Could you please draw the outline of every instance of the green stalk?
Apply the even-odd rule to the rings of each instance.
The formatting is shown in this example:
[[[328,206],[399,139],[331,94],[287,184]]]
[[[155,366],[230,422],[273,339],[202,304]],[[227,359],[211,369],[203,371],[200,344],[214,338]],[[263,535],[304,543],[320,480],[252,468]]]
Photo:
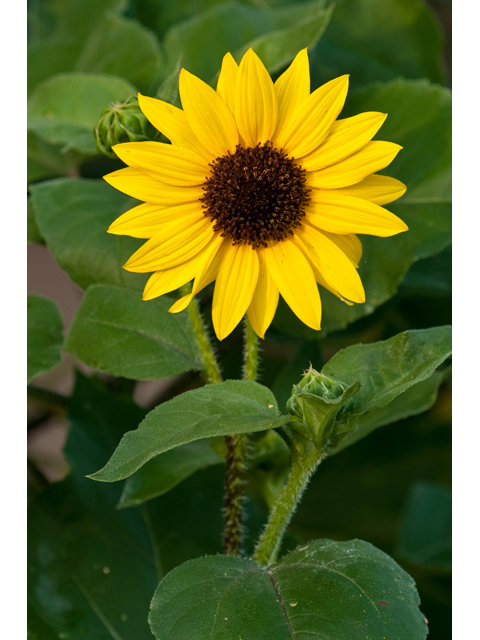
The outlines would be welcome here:
[[[239,556],[241,551],[242,530],[243,480],[248,439],[248,434],[238,434],[231,436],[226,436],[225,441],[227,449],[226,470],[225,522],[224,543],[224,553],[228,555]],[[246,316],[245,324],[244,380],[256,381],[258,368],[258,338]]]
[[[247,442],[247,435],[241,434],[225,437],[227,453],[226,462],[225,503],[224,553],[228,555],[240,556],[242,530],[242,497],[243,473],[245,461]],[[197,302],[194,297],[188,307],[189,315],[196,338],[202,355],[205,368],[207,384],[221,383],[222,379],[215,355],[198,307]],[[258,351],[257,337],[247,318],[246,333],[245,364],[244,379],[255,380],[257,373]],[[191,285],[185,285],[180,290],[182,295],[187,295],[191,293]]]
[[[322,460],[322,456],[315,447],[304,456],[300,458],[295,455],[292,459],[292,469],[290,475],[279,499],[272,510],[266,527],[257,545],[253,558],[258,563],[263,566],[269,566],[276,561],[280,548],[284,533],[310,479]]]
[[[202,318],[195,298],[194,296],[188,307],[189,317],[204,361],[206,376],[206,380],[207,384],[218,383],[222,382],[222,378],[216,358]],[[182,296],[191,294],[191,285],[184,285],[180,290]]]
[[[258,338],[247,316],[245,318],[245,352],[244,375],[245,380],[255,381],[258,373]]]
[[[223,550],[226,555],[240,556],[242,536],[243,484],[243,475],[247,444],[247,438],[246,434],[239,434],[224,437],[227,450],[226,465],[224,520],[224,527]]]

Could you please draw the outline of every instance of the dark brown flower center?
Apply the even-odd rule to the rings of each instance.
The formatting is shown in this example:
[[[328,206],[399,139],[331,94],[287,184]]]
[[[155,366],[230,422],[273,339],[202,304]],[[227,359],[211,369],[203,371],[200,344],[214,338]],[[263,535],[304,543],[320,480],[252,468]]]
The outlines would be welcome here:
[[[283,150],[275,149],[270,142],[253,148],[244,148],[238,145],[235,152],[218,158],[211,164],[212,170],[210,175],[203,186],[204,194],[201,199],[206,215],[214,221],[214,231],[221,231],[223,236],[230,236],[234,244],[250,244],[254,247],[266,246],[269,241],[277,242],[285,239],[300,225],[310,198],[306,183],[306,171],[294,163]]]

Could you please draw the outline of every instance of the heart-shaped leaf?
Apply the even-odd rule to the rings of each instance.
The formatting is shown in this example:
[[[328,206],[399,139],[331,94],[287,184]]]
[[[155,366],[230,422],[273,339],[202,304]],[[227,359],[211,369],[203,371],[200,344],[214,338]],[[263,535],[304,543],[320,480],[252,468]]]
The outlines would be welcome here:
[[[375,638],[394,638],[398,640],[424,640],[428,631],[425,618],[419,609],[419,598],[413,580],[389,556],[364,541],[336,542],[328,540],[318,540],[288,554],[280,562],[266,570],[250,560],[224,556],[198,558],[177,567],[162,580],[152,600],[149,622],[157,640],[230,640],[235,637],[244,640],[287,640],[311,637],[351,640],[353,636]]]

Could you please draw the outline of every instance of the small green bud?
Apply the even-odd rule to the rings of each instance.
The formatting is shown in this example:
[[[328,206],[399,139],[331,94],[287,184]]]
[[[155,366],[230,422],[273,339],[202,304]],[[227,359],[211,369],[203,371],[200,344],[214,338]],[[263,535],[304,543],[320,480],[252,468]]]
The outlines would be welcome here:
[[[293,386],[292,394],[287,403],[287,410],[291,417],[290,424],[291,428],[298,432],[302,437],[312,441],[319,450],[323,451],[334,431],[337,419],[341,415],[348,414],[353,405],[352,396],[360,389],[360,384],[357,382],[350,386],[316,371],[311,366],[298,385]]]
[[[133,96],[124,101],[111,103],[103,112],[94,130],[98,151],[112,158],[117,158],[111,147],[120,143],[154,140],[159,137],[159,133],[150,123],[144,115],[139,106],[137,97]]]
[[[303,414],[299,408],[297,400],[299,395],[307,393],[315,395],[327,400],[334,400],[340,397],[347,387],[338,381],[328,377],[322,373],[318,372],[310,366],[303,376],[299,384],[293,386],[292,394],[287,403],[287,409],[290,414],[298,417],[303,418]]]

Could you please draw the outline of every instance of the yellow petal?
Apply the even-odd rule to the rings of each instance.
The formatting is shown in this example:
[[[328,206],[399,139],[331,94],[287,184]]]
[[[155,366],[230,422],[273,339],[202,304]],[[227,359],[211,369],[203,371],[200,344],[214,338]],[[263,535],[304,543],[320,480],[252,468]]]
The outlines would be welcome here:
[[[219,269],[214,291],[212,310],[213,325],[218,339],[222,340],[231,333],[243,318],[252,300],[257,282],[259,269],[259,262],[256,250],[247,244],[237,245],[229,245],[226,249]]]
[[[169,206],[190,202],[197,201],[202,197],[204,193],[201,186],[174,186],[158,181],[140,170],[132,167],[127,167],[104,176],[105,180],[116,189],[134,198],[158,205]]]
[[[307,49],[305,48],[299,52],[289,67],[275,82],[275,88],[278,104],[278,119],[274,139],[281,134],[286,124],[300,104],[310,95],[310,73]]]
[[[329,291],[347,305],[352,307],[354,303],[346,299],[335,289],[330,286],[313,264],[311,264],[317,283],[321,285],[321,286]]]
[[[323,230],[322,233],[339,247],[347,256],[355,267],[358,268],[363,252],[362,244],[358,237],[354,234],[335,234]]]
[[[339,162],[356,152],[367,144],[379,130],[388,115],[374,112],[365,112],[352,117],[334,122],[327,137],[319,147],[301,159],[301,167],[307,171],[315,171]]]
[[[287,153],[296,158],[301,158],[314,150],[321,144],[328,134],[333,124],[343,107],[348,90],[348,76],[344,75],[331,81],[320,87],[304,100],[295,111],[275,140],[277,146],[285,149]]]
[[[272,139],[277,123],[277,100],[273,83],[268,72],[261,61],[251,48],[249,49],[241,60],[236,84],[235,105],[235,116],[239,132],[247,146],[253,147],[259,144],[263,144]]]
[[[192,280],[196,273],[202,255],[201,252],[196,256],[170,269],[155,272],[146,283],[143,295],[143,300],[149,300],[175,290]]]
[[[234,152],[238,141],[238,134],[234,118],[230,110],[217,92],[204,82],[184,69],[180,72],[179,86],[181,99],[183,108],[188,121],[200,142],[216,157],[225,155],[229,151]]]
[[[280,293],[295,314],[308,326],[316,330],[320,330],[321,312],[321,305],[319,293],[311,266],[303,254],[291,240],[286,240],[259,250],[265,261],[268,271],[278,288]]]
[[[396,200],[402,196],[406,191],[407,187],[400,181],[391,177],[380,175],[368,175],[365,179],[358,183],[338,190],[337,193],[366,199],[379,205],[387,204]]]
[[[329,232],[341,234],[357,233],[385,237],[392,236],[408,230],[407,225],[397,216],[376,204],[359,198],[343,195],[336,192],[329,192],[318,190],[311,190],[312,199],[308,207],[305,220],[316,227]]]
[[[148,241],[134,253],[124,266],[125,270],[143,273],[153,271],[158,271],[172,268],[194,257],[207,245],[214,235],[212,224],[205,218],[191,225],[187,219],[165,225]]]
[[[250,305],[247,311],[248,317],[255,332],[263,339],[266,331],[270,325],[274,317],[278,305],[279,295],[278,288],[269,273],[261,253],[259,253],[259,274],[256,288]]]
[[[210,162],[216,157],[203,146],[193,132],[184,112],[180,109],[166,102],[139,94],[138,95],[139,105],[143,113],[153,126],[167,137],[173,145],[183,147],[198,154],[208,162]]]
[[[231,53],[227,53],[223,59],[221,69],[216,88],[217,92],[228,107],[234,114],[235,98],[235,90],[237,77],[239,68]]]
[[[191,293],[183,297],[174,304],[168,311],[172,313],[177,313],[187,308],[194,296],[216,279],[221,262],[226,249],[229,245],[230,241],[226,240],[217,232],[212,241],[202,252],[197,266],[197,270]]]
[[[217,278],[218,272],[225,253],[230,245],[230,241],[221,236],[221,232],[217,232],[214,237],[210,245],[202,253],[202,259],[199,266],[192,289],[192,295],[195,295]]]
[[[294,241],[313,267],[318,271],[330,287],[339,292],[341,296],[354,302],[361,303],[365,302],[365,292],[359,276],[351,261],[340,248],[320,231],[308,225],[304,225],[295,231]]]
[[[124,213],[112,223],[108,229],[108,232],[116,235],[126,235],[138,238],[150,238],[163,226],[167,223],[177,221],[182,219],[188,217],[190,225],[205,217],[200,203],[194,202],[169,207],[163,207],[158,205],[145,203],[137,206]]]
[[[193,186],[202,184],[210,173],[210,169],[205,161],[195,153],[173,145],[150,141],[143,142],[132,142],[115,145],[112,148],[118,157],[129,166],[140,169],[152,177],[168,184],[180,186]]]
[[[169,308],[169,312],[172,313],[177,313],[182,311],[186,309],[190,303],[193,298],[192,294],[187,294],[178,300]]]
[[[384,168],[391,163],[402,147],[394,143],[382,141],[373,141],[368,143],[360,150],[339,163],[317,171],[311,172],[307,172],[307,185],[311,187],[326,189],[336,189],[355,184],[361,181],[369,175]]]

